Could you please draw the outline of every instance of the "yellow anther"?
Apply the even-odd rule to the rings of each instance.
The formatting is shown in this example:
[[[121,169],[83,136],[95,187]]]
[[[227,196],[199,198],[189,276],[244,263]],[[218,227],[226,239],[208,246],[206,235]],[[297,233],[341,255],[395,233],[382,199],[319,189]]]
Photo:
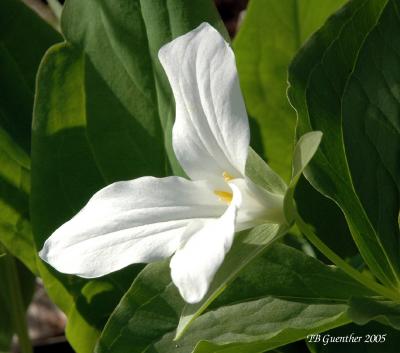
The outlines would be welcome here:
[[[225,171],[224,170],[223,174],[222,174],[225,181],[225,182],[229,182],[229,181],[234,179],[234,177],[233,177],[228,173]]]
[[[220,200],[225,202],[229,204],[231,203],[233,196],[231,192],[219,191],[218,190],[213,192],[218,196]]]

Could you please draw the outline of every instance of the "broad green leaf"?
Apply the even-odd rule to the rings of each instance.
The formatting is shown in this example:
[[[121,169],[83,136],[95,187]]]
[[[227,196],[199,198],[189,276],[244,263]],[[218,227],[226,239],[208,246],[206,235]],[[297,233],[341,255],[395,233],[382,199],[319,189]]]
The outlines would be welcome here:
[[[184,303],[177,290],[171,281],[168,260],[147,265],[137,277],[118,305],[116,309],[110,318],[101,336],[95,351],[97,353],[124,353],[129,349],[130,353],[144,352],[150,344],[158,340],[166,333],[174,330],[178,322],[179,312],[182,310]]]
[[[73,0],[66,3],[62,18],[62,28],[68,42],[82,49],[85,54],[85,105],[87,125],[86,132],[97,163],[107,184],[117,180],[130,179],[144,175],[165,176],[165,158],[163,150],[162,133],[157,110],[157,101],[150,61],[146,55],[147,39],[140,28],[142,22],[140,12],[134,10],[131,1],[122,0],[111,3],[103,1],[77,1]],[[127,12],[120,16],[115,23],[114,12],[119,11],[120,7],[126,8]],[[132,51],[127,53],[126,46],[132,47]],[[119,36],[120,31],[124,32]]]
[[[291,86],[289,92],[291,101],[297,111],[299,121],[298,130],[299,135],[311,130],[321,130],[324,136],[321,146],[306,173],[306,177],[317,190],[337,203],[344,213],[353,237],[366,263],[377,278],[388,287],[399,288],[399,229],[398,224],[400,167],[395,162],[400,150],[397,112],[398,106],[396,84],[399,80],[398,61],[399,36],[394,35],[400,32],[397,1],[373,0],[353,0],[343,10],[329,20],[312,38],[306,47],[300,51],[291,65],[289,79]]]
[[[11,253],[24,263],[31,271],[36,272],[36,258],[29,219],[30,164],[29,153],[31,140],[30,135],[34,90],[35,74],[41,58],[47,48],[60,38],[58,34],[40,19],[20,1],[10,0],[5,0],[0,3],[0,105],[0,241],[7,249]]]
[[[254,118],[261,130],[262,141],[264,145],[263,151],[257,151],[267,158],[269,164],[276,171],[288,182],[290,178],[290,169],[292,152],[294,147],[296,116],[289,104],[286,96],[287,82],[287,71],[290,61],[298,50],[311,34],[322,25],[326,18],[341,6],[346,0],[278,0],[251,0],[247,9],[244,21],[234,42],[236,56],[241,85],[250,117]]]
[[[68,41],[82,47],[87,56],[90,69],[99,73],[98,82],[94,82],[95,87],[104,86],[100,96],[99,92],[92,100],[98,104],[102,104],[102,109],[96,109],[96,122],[92,123],[89,113],[88,126],[88,135],[96,136],[92,143],[94,149],[100,152],[99,162],[123,173],[130,169],[126,164],[144,165],[140,169],[144,174],[160,176],[171,172],[164,155],[164,143],[175,174],[183,174],[172,150],[171,131],[174,120],[174,103],[168,81],[158,60],[157,53],[161,46],[174,38],[191,30],[202,22],[207,21],[222,30],[223,26],[211,1],[202,1],[198,0],[188,3],[182,0],[164,1],[117,0],[112,2],[88,0],[89,1],[69,0],[66,5],[63,13],[62,24],[63,31]],[[116,139],[125,139],[130,148],[119,150],[120,157],[116,159],[109,150]]]
[[[174,336],[167,335],[147,352],[183,352],[203,353],[210,352],[217,352],[232,353],[237,352],[260,353],[303,338],[310,333],[316,333],[345,324],[349,322],[345,315],[345,304],[312,304],[299,301],[293,301],[272,297],[265,297],[257,300],[230,305],[208,312],[195,321],[190,331],[180,341],[175,342],[170,339]]]
[[[351,259],[355,267],[363,267],[363,262],[356,247],[343,214],[338,206],[332,200],[325,197],[315,190],[303,176],[299,181],[295,189],[295,193],[294,197],[296,202],[297,211],[302,219],[308,224],[312,224],[315,234],[323,239],[324,243],[336,253],[343,258],[347,259]],[[326,261],[330,261],[321,254],[317,254]]]
[[[349,320],[343,313],[338,320],[331,312],[336,310],[354,293],[372,294],[370,292],[334,268],[329,267],[289,247],[277,244],[266,251],[264,255],[251,263],[228,289],[215,303],[216,310],[212,310],[197,319],[181,340],[170,342],[170,335],[166,335],[161,341],[156,344],[154,352],[172,352],[175,343],[176,351],[189,352],[195,347],[194,352],[262,352],[304,338],[307,334],[321,332],[328,328],[322,322],[333,327],[346,324]],[[324,314],[313,319],[311,313],[321,309]]]
[[[174,341],[180,313],[184,304],[170,278],[168,262],[159,263],[148,265],[139,275],[118,306],[108,322],[102,334],[96,353],[141,352],[191,352],[199,340],[208,339],[217,342],[225,341],[252,342],[250,346],[243,347],[241,352],[249,352],[253,343],[258,347],[275,347],[300,339],[308,333],[347,323],[344,313],[347,307],[345,303],[352,296],[371,295],[369,291],[354,281],[335,267],[327,266],[295,249],[276,243],[262,255],[245,267],[234,281],[211,305],[206,313],[197,318],[181,339]],[[247,334],[247,330],[238,329],[253,325],[255,317],[260,327],[260,336]],[[280,331],[285,325],[279,326],[278,317],[273,318],[280,311],[286,317],[291,329]],[[210,343],[203,343],[198,347],[210,347],[215,345]],[[301,310],[311,313],[308,318]],[[260,348],[257,352],[262,352],[268,348]],[[294,328],[296,321],[299,325],[298,329]],[[265,341],[259,341],[264,334]],[[319,318],[312,316],[318,312]],[[259,309],[266,310],[257,314]],[[268,330],[274,326],[276,330]]]
[[[296,201],[297,211],[302,219],[308,224],[312,224],[315,234],[323,239],[325,244],[337,254],[343,258],[351,260],[354,267],[359,267],[360,269],[364,267],[364,263],[351,236],[348,226],[341,210],[332,200],[322,196],[319,192],[314,189],[306,179],[302,177],[297,184],[294,197]],[[329,262],[330,260],[326,259],[324,255],[318,253],[319,258]]]
[[[278,243],[273,245],[244,269],[237,278],[228,288],[210,307],[214,308],[238,301],[244,301],[248,298],[259,298],[263,296],[274,296],[290,300],[297,299],[328,303],[333,302],[345,303],[352,296],[368,296],[374,293],[349,277],[336,267],[326,265],[316,259],[306,255],[302,252],[291,247]]]
[[[37,248],[41,248],[44,241],[57,227],[77,213],[93,193],[105,185],[104,171],[99,166],[86,130],[86,120],[88,112],[87,92],[90,87],[90,78],[84,75],[84,55],[81,50],[66,44],[58,44],[51,48],[42,61],[38,76],[33,125],[31,217]],[[68,316],[67,336],[77,353],[92,352],[97,338],[109,315],[125,291],[129,287],[137,272],[138,267],[131,267],[100,279],[90,281],[58,273],[40,261],[39,270],[48,291],[53,300]]]
[[[353,297],[349,302],[348,316],[352,319],[352,321],[360,325],[364,325],[372,320],[376,320],[384,324],[391,326],[396,329],[400,331],[400,304],[391,301],[375,300],[369,298],[357,297]]]

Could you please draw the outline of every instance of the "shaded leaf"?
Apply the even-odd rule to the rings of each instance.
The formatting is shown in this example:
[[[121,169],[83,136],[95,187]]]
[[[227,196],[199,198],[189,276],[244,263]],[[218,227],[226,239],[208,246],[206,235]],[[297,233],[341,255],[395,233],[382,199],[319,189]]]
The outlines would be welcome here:
[[[388,92],[385,80],[376,78],[385,72],[395,80],[397,75],[397,65],[386,64],[397,60],[396,49],[398,35],[394,36],[400,29],[396,2],[386,1],[355,0],[346,5],[343,10],[333,17],[312,38],[308,44],[296,57],[290,69],[290,98],[297,111],[299,120],[298,134],[313,130],[321,130],[324,136],[321,146],[305,176],[318,191],[334,200],[341,208],[346,218],[353,237],[365,261],[373,273],[387,286],[397,287],[399,282],[399,232],[397,220],[399,204],[398,178],[394,178],[400,167],[391,162],[399,155],[400,145],[398,135],[393,128],[385,139],[380,137],[386,130],[386,122],[398,119],[393,107],[392,92]],[[390,43],[382,39],[381,33],[389,33]],[[375,123],[373,131],[365,128]],[[388,155],[382,157],[383,149]],[[382,58],[377,61],[376,53]],[[378,101],[371,97],[380,97]],[[375,77],[372,85],[371,77]]]
[[[176,0],[167,2],[160,0],[150,2],[137,0],[133,1],[120,0],[112,3],[105,1],[88,1],[70,0],[65,7],[62,20],[62,27],[68,41],[83,48],[93,69],[97,72],[104,88],[102,98],[106,100],[101,110],[97,111],[95,124],[91,123],[90,113],[88,121],[88,134],[97,134],[93,141],[94,148],[99,150],[101,157],[100,162],[110,164],[114,160],[108,151],[109,146],[115,138],[124,139],[133,146],[129,150],[121,149],[118,161],[110,168],[110,172],[115,169],[123,174],[127,169],[126,164],[132,163],[144,165],[140,169],[146,175],[160,176],[171,172],[164,154],[164,145],[175,174],[183,174],[182,170],[177,162],[172,149],[171,132],[174,119],[174,103],[169,84],[157,56],[160,47],[174,38],[193,29],[202,22],[206,21],[223,31],[223,25],[211,1],[196,1],[189,4],[182,0]],[[97,94],[93,99],[97,104],[101,103]],[[88,14],[83,22],[81,14]]]
[[[52,44],[61,39],[58,33],[56,32],[20,1],[10,0],[3,0],[0,5],[0,74],[1,78],[0,85],[0,125],[25,152],[30,152],[30,134],[34,91],[36,72],[43,54]]]
[[[357,267],[363,267],[363,261],[359,254],[356,246],[351,236],[351,234],[343,214],[339,207],[332,200],[322,196],[319,192],[314,189],[306,179],[302,177],[297,184],[294,197],[297,205],[297,211],[307,224],[312,224],[315,234],[322,238],[325,244],[337,254],[344,258],[352,259]],[[329,262],[322,254],[318,254],[320,257]]]
[[[350,300],[349,305],[348,314],[351,319],[356,323],[360,325],[364,325],[372,320],[376,320],[387,325],[391,326],[396,329],[400,331],[400,304],[391,301],[375,300],[369,298],[355,297]]]
[[[23,262],[31,271],[36,272],[36,258],[29,219],[30,159],[29,155],[31,136],[31,125],[35,78],[36,72],[41,58],[47,48],[60,38],[54,30],[40,19],[20,1],[5,0],[0,3],[0,74],[1,78],[0,83],[0,241],[7,249],[11,253]]]
[[[0,292],[0,352],[6,352],[10,351],[12,338],[16,331],[16,319],[18,320],[16,313],[21,309],[23,314],[31,301],[35,286],[35,278],[31,272],[20,262],[14,258],[9,254],[2,252],[2,246],[0,243],[0,281],[1,285]],[[21,308],[17,308],[16,305],[21,305]],[[17,300],[21,298],[21,303]],[[17,278],[13,278],[15,274]]]

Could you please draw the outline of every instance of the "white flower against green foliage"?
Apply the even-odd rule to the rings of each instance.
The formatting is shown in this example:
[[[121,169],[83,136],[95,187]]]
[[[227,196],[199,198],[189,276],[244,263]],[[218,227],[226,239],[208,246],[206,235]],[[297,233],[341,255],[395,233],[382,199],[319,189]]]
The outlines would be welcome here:
[[[45,243],[39,256],[59,271],[88,278],[99,277],[134,263],[148,263],[172,256],[170,264],[172,279],[186,302],[193,303],[200,301],[206,293],[215,274],[231,247],[235,232],[250,228],[265,222],[283,223],[283,196],[265,191],[245,177],[245,167],[249,144],[249,131],[248,120],[239,85],[234,55],[228,44],[216,30],[206,23],[196,29],[172,41],[160,49],[159,58],[168,76],[176,101],[176,119],[173,129],[173,147],[177,158],[190,180],[179,177],[154,178],[144,177],[129,181],[117,182],[97,192],[77,215],[57,229]]]

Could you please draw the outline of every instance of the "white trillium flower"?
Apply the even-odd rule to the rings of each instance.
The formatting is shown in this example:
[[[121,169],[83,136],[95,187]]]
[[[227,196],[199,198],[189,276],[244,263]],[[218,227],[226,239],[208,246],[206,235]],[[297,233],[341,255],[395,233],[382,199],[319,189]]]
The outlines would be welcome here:
[[[55,231],[45,243],[40,253],[41,258],[61,272],[91,278],[102,276],[134,263],[149,263],[172,256],[170,264],[172,280],[187,303],[198,303],[205,295],[216,272],[230,249],[236,232],[267,222],[284,223],[283,208],[283,195],[270,193],[251,182],[244,174],[249,145],[249,132],[248,119],[239,85],[234,55],[229,45],[217,31],[207,23],[202,23],[199,27],[163,46],[158,53],[171,85],[176,103],[176,120],[172,131],[174,152],[182,167],[191,180],[179,177],[167,177],[163,178],[143,177],[134,180],[117,182],[97,192],[79,213]]]

